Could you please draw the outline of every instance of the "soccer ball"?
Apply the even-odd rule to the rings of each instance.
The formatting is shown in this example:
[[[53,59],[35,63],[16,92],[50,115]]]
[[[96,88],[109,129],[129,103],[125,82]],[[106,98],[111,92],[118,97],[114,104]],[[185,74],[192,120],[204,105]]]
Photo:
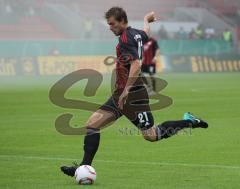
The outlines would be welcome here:
[[[83,165],[79,167],[78,167],[75,172],[75,178],[78,184],[83,185],[89,185],[93,184],[96,179],[96,172],[94,168],[88,165]]]

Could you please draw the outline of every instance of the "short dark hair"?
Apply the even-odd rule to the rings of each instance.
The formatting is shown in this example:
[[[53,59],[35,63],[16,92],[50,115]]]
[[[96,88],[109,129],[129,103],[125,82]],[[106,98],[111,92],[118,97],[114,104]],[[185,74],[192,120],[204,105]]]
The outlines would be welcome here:
[[[113,16],[117,21],[121,22],[123,19],[125,23],[128,23],[128,20],[127,15],[124,9],[120,7],[113,7],[109,9],[105,14],[105,18],[108,19]]]

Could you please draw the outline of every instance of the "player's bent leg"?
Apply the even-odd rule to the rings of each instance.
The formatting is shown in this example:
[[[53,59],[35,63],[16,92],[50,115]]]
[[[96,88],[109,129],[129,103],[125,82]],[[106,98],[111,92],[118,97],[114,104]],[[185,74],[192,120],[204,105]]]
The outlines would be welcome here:
[[[176,134],[177,134],[177,132],[185,128],[189,128],[192,127],[192,122],[188,120],[181,120],[177,121],[166,121],[162,123],[157,126],[155,126],[147,130],[143,130],[142,133],[145,140],[153,142],[168,138]]]
[[[183,119],[184,120],[172,121],[166,121],[157,126],[151,128],[147,130],[143,130],[142,133],[144,138],[147,140],[152,142],[157,141],[168,138],[178,133],[178,131],[179,131],[186,128],[208,128],[208,123],[203,120],[200,119],[189,113],[185,113]]]
[[[205,121],[196,117],[192,114],[188,112],[184,114],[183,119],[184,120],[172,121],[166,121],[158,125],[159,126],[152,127],[149,129],[141,131],[144,138],[145,139],[152,142],[157,141],[168,138],[174,135],[179,131],[186,128],[208,128],[208,123]]]
[[[110,112],[103,110],[99,109],[99,110],[92,114],[92,115],[87,122],[86,126],[87,128],[87,132],[84,139],[84,155],[81,165],[91,165],[91,164],[96,153],[98,149],[100,140],[100,129],[104,128],[105,127],[116,119],[114,115]]]

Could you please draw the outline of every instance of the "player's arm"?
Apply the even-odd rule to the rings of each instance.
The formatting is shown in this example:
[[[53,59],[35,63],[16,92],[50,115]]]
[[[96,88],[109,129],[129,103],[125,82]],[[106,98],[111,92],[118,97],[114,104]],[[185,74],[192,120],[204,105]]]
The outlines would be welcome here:
[[[137,59],[133,61],[132,61],[129,74],[129,77],[126,84],[126,88],[125,86],[126,90],[127,90],[134,84],[139,76],[139,75],[141,71],[141,65],[139,60]]]
[[[160,48],[156,49],[155,55],[153,59],[153,63],[154,61],[156,64],[157,60],[157,59],[160,55],[160,49],[158,49]]]
[[[126,101],[128,96],[129,90],[133,85],[136,81],[139,76],[139,75],[141,71],[141,65],[139,60],[137,59],[133,61],[132,60],[130,69],[129,74],[129,76],[124,90],[119,98],[118,107],[121,109],[123,109],[123,105],[124,105]]]
[[[149,36],[150,30],[150,24],[148,24],[157,20],[155,13],[153,11],[149,13],[144,16],[144,29],[145,33]]]

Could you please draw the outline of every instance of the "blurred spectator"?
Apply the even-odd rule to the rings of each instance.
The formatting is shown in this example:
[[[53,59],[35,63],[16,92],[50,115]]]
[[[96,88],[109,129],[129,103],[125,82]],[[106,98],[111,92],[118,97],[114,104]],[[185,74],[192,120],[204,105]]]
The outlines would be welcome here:
[[[187,39],[188,34],[187,33],[184,29],[183,27],[180,27],[177,33],[176,34],[176,38],[179,39]]]
[[[205,39],[211,39],[215,37],[215,29],[210,27],[209,27],[205,29]]]
[[[166,30],[162,24],[161,27],[159,30],[158,34],[160,39],[168,39],[168,35]]]
[[[85,31],[84,36],[87,40],[88,39],[91,37],[93,27],[93,23],[91,19],[87,18],[86,20],[85,18],[84,25],[84,33]]]
[[[189,39],[196,39],[197,37],[195,31],[195,29],[193,27],[192,29],[189,33]]]
[[[194,30],[196,39],[203,39],[204,35],[201,25],[200,25]]]
[[[232,43],[233,39],[232,36],[232,32],[228,29],[226,28],[222,35],[224,41],[231,43]]]

